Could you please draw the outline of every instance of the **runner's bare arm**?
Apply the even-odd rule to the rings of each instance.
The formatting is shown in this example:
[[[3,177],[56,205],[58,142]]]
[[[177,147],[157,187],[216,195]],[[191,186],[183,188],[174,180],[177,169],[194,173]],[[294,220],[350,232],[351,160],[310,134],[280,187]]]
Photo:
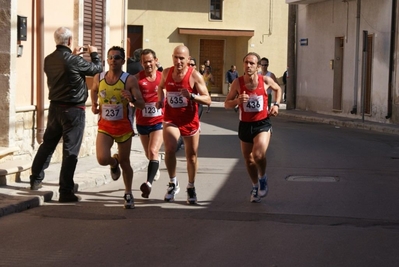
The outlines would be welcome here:
[[[126,82],[125,90],[122,91],[122,95],[131,103],[136,107],[140,109],[142,109],[145,107],[145,103],[140,90],[139,87],[137,79],[135,76],[129,75],[129,76]]]
[[[210,105],[211,103],[211,98],[202,75],[197,71],[193,71],[191,76],[190,79],[190,84],[193,89],[195,87],[199,95],[196,95],[194,99],[197,103],[206,105]]]
[[[93,79],[93,82],[92,87],[90,91],[90,96],[92,104],[92,110],[93,114],[97,114],[99,113],[98,100],[99,79],[99,74],[96,74]]]
[[[231,85],[230,88],[230,90],[227,96],[226,97],[224,105],[226,109],[231,109],[235,107],[240,104],[238,97],[239,93],[239,83],[237,79],[235,79]]]
[[[270,77],[266,76],[262,76],[264,77],[266,95],[267,93],[267,89],[270,88],[274,91],[275,95],[274,100],[275,98],[275,100],[274,104],[271,105],[270,110],[270,115],[272,116],[276,116],[278,115],[280,100],[281,102],[282,91],[281,87]]]
[[[273,78],[267,76],[263,76],[265,84],[266,84],[265,89],[270,88],[274,91],[275,95],[274,97],[275,101],[275,103],[280,103],[282,94],[282,90],[280,86],[279,86],[277,82],[275,82]]]
[[[156,106],[159,110],[159,108],[163,108],[164,104],[165,96],[165,81],[168,74],[170,68],[167,68],[162,71],[162,75],[161,80],[158,86],[158,92],[157,90],[158,96],[158,103],[157,101]]]

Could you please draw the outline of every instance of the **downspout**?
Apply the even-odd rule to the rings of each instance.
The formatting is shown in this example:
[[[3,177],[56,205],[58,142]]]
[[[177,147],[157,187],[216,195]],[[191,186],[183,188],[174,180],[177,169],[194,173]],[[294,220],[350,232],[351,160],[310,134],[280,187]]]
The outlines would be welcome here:
[[[359,73],[358,75],[359,69],[359,48],[360,30],[360,26],[361,6],[361,0],[357,0],[357,5],[356,26],[356,30],[355,59],[355,63],[354,84],[354,102],[353,107],[350,113],[353,114],[357,114],[358,91],[358,79]]]
[[[126,51],[127,45],[127,8],[128,8],[127,4],[127,0],[122,0],[123,2],[123,8],[122,25],[122,42],[121,46],[125,48]]]
[[[44,43],[44,0],[36,0],[36,70],[37,74],[36,89],[36,99],[37,105],[36,109],[37,113],[36,121],[37,127],[36,135],[36,139],[39,144],[42,143],[45,129],[44,124],[44,82],[43,65]]]
[[[396,35],[396,24],[397,14],[396,16],[397,8],[397,0],[392,0],[392,6],[391,27],[391,36],[390,49],[389,70],[388,94],[387,111],[386,119],[390,119],[392,115],[392,111],[393,99],[392,95],[393,89],[393,79],[395,68],[394,64],[395,60],[395,56],[396,38],[395,33]]]
[[[297,65],[296,67],[297,57],[296,44],[298,19],[297,16],[297,5],[289,4],[288,27],[288,35],[287,40],[288,38],[287,46],[288,44],[287,51],[288,54],[287,59],[287,64],[289,72],[289,77],[286,84],[287,88],[286,90],[287,94],[286,99],[286,110],[296,109],[296,79]]]

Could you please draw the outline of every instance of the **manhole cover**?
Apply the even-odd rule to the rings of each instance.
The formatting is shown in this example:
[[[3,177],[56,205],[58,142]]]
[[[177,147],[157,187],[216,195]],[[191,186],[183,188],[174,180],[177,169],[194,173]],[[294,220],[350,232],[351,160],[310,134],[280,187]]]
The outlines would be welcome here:
[[[294,176],[289,176],[285,179],[288,181],[309,182],[337,182],[339,181],[338,177],[328,176],[298,176],[292,175]]]

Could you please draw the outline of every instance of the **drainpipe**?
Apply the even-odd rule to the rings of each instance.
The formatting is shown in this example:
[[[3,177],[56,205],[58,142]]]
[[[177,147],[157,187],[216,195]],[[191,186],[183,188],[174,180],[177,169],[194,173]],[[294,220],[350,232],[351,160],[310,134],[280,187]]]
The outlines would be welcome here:
[[[36,139],[39,144],[42,143],[45,129],[44,124],[44,82],[43,65],[44,43],[44,5],[43,0],[36,0],[36,47],[36,70],[37,74],[36,91],[36,99],[37,105],[36,110],[37,114],[36,121],[37,126]]]
[[[358,82],[359,62],[359,49],[360,29],[360,25],[361,5],[361,0],[357,0],[357,5],[356,26],[356,33],[355,62],[354,84],[354,102],[353,107],[350,113],[353,114],[357,114],[358,91]]]
[[[288,110],[296,108],[296,66],[297,55],[296,50],[297,26],[297,5],[289,4],[288,30],[288,44],[287,51],[288,55],[287,57],[288,61],[289,77],[287,80],[286,89],[287,94],[286,99],[286,109]]]
[[[392,0],[392,6],[391,27],[391,36],[390,49],[389,70],[389,74],[388,93],[387,112],[386,119],[390,119],[392,115],[392,111],[393,99],[392,94],[393,90],[393,75],[395,70],[394,61],[395,63],[395,58],[396,36],[395,38],[396,30],[396,24],[397,14],[396,16],[397,8],[397,0]]]

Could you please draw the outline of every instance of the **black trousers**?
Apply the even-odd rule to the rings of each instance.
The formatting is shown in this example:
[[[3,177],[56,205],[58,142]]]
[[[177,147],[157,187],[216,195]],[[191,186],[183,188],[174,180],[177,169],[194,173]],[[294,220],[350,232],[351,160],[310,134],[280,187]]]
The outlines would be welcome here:
[[[43,142],[40,146],[32,164],[30,180],[32,181],[40,182],[45,178],[44,170],[49,167],[52,155],[62,137],[62,162],[59,179],[59,193],[71,193],[74,189],[74,183],[73,178],[76,167],[78,156],[82,142],[85,125],[85,112],[84,107],[69,106],[54,104],[50,104],[47,125],[43,138]]]

